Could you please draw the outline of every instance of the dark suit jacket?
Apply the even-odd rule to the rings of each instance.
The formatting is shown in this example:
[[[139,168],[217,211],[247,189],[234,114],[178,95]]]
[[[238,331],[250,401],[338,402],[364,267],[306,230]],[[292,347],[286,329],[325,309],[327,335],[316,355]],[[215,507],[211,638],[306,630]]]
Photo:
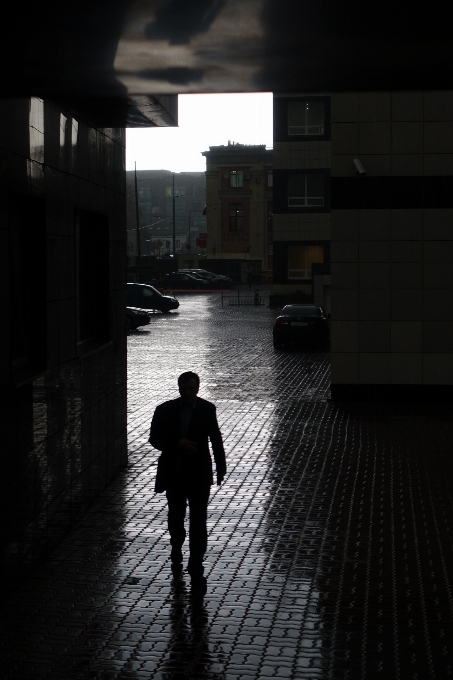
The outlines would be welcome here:
[[[211,441],[216,466],[217,474],[225,474],[226,468],[225,456],[222,439],[216,416],[216,409],[214,404],[197,397],[190,425],[185,437],[197,443],[198,447],[197,452],[192,454],[184,451],[180,448],[178,442],[181,437],[180,412],[181,398],[164,402],[156,408],[151,424],[149,441],[154,448],[162,451],[158,464],[155,487],[157,493],[164,491],[169,487],[182,481],[187,485],[192,486],[209,485],[213,484],[213,472],[208,440]]]

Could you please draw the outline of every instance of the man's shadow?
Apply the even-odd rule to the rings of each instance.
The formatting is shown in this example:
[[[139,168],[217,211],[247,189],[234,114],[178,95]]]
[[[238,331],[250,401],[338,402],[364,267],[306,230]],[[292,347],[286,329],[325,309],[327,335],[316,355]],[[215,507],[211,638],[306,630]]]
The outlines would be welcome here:
[[[209,648],[209,616],[202,597],[192,597],[188,591],[184,579],[180,577],[172,581],[170,618],[172,633],[162,671],[164,680],[194,680],[224,680],[225,676],[223,671],[224,665],[220,657],[215,664]]]

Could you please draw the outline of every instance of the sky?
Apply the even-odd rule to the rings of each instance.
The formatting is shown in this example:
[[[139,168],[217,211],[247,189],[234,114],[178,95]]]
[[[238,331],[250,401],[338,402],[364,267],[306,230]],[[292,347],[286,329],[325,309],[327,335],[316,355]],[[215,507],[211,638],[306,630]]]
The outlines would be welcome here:
[[[272,93],[236,93],[232,94],[190,94],[178,96],[178,111],[179,128],[128,128],[126,134],[126,170],[133,170],[135,160],[138,170],[164,169],[174,172],[205,171],[207,162],[200,152],[209,150],[209,146],[227,145],[229,141],[247,144],[265,144],[267,148],[272,148]]]

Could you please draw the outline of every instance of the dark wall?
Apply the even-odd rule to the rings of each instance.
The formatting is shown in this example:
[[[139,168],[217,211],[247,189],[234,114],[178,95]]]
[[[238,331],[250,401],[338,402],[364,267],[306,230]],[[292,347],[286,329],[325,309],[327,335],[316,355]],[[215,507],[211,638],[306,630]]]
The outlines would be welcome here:
[[[0,379],[2,447],[0,461],[1,540],[6,581],[10,587],[62,538],[126,462],[126,342],[124,333],[126,224],[125,215],[124,136],[122,129],[95,129],[53,102],[25,99],[0,100],[0,119],[9,126],[0,125],[0,166],[3,170],[0,188],[0,310],[2,321],[0,352]]]

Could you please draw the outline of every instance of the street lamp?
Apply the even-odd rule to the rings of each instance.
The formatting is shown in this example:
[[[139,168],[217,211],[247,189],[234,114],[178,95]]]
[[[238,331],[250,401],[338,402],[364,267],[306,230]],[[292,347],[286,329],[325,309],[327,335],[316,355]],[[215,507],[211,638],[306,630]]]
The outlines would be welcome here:
[[[172,218],[173,216],[173,256],[175,259],[176,255],[176,233],[175,210],[175,199],[180,197],[179,196],[175,196],[175,175],[173,172],[172,185],[172,205],[173,213]]]

